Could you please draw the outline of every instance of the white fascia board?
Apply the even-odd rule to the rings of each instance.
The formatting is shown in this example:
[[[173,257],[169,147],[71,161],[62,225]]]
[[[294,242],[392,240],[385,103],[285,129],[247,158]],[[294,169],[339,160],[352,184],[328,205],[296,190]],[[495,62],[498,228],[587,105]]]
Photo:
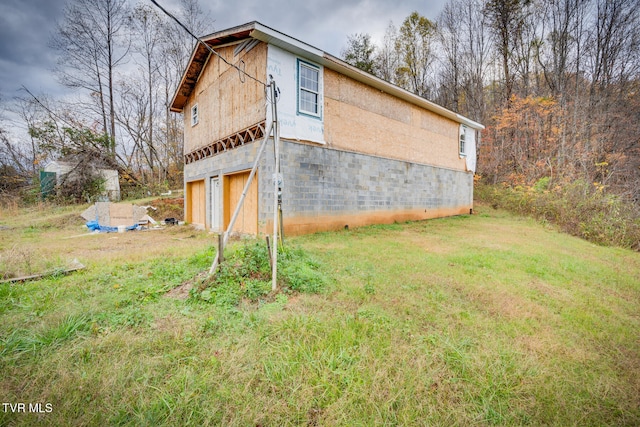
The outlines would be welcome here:
[[[455,113],[458,118],[458,121],[462,124],[466,125],[474,129],[479,130],[484,130],[485,126],[479,123],[465,117],[459,114]]]
[[[324,52],[323,51],[305,43],[258,23],[255,23],[255,27],[250,36],[269,44],[279,47],[296,55],[306,58],[315,62],[320,62],[324,56]]]

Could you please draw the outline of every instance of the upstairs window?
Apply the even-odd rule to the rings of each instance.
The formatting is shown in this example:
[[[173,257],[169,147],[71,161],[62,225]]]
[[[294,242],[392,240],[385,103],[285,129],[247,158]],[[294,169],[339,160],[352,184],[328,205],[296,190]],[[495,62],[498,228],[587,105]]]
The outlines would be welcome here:
[[[198,119],[199,121],[198,115],[199,111],[198,106],[198,104],[196,104],[191,107],[191,126],[194,126],[198,124]]]
[[[298,112],[315,116],[320,116],[319,97],[319,74],[320,76],[319,68],[298,60]]]
[[[459,147],[459,153],[461,157],[466,157],[466,137],[467,127],[463,125],[462,124],[460,128]]]

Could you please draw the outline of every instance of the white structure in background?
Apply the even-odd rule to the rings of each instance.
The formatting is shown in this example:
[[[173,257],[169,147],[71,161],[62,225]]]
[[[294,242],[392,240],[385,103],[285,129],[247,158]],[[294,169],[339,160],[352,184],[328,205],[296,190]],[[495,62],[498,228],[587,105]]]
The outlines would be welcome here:
[[[110,201],[120,201],[120,189],[118,172],[115,170],[96,167],[96,170],[105,181],[104,184],[105,192],[103,195]],[[73,162],[66,162],[58,160],[51,162],[44,167],[44,172],[52,172],[56,173],[56,183],[59,184],[64,176],[65,175],[73,171],[76,166]]]

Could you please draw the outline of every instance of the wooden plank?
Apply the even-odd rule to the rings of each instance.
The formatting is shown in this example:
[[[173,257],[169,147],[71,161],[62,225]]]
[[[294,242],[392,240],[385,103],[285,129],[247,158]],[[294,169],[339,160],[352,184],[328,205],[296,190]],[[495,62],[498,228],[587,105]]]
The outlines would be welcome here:
[[[206,203],[205,185],[204,180],[200,180],[187,183],[186,217],[187,222],[200,225],[205,226],[206,222],[205,220],[206,216]]]
[[[198,200],[197,207],[196,215],[194,219],[194,223],[199,224],[205,227],[206,221],[206,201],[205,182],[206,181],[202,180],[196,185],[197,199]]]
[[[193,203],[192,198],[192,182],[188,182],[186,183],[185,206],[185,218],[186,222],[191,223],[193,215],[192,214],[193,209],[192,206]]]
[[[14,278],[2,280],[1,279],[0,284],[9,283],[13,283],[29,281],[51,276],[58,275],[65,275],[85,268],[85,266],[77,261],[74,261],[74,266],[63,270],[54,270],[38,274],[30,275]]]
[[[233,228],[232,232],[244,234],[258,234],[258,179],[255,177],[245,197],[244,203],[239,213]],[[229,225],[231,214],[235,209],[244,189],[250,173],[251,172],[248,171],[226,176],[225,182],[229,192],[225,192],[225,207],[224,205],[225,229]]]
[[[240,129],[244,129],[266,119],[266,97],[263,85],[247,78],[244,84],[238,76],[238,71],[216,57],[208,62],[185,107],[184,127],[185,137],[185,152],[190,152],[233,134]],[[246,63],[246,72],[252,75],[264,75],[267,62],[267,46],[264,42],[247,52],[243,50],[237,57],[233,57],[234,46],[220,48],[218,52],[228,60],[235,63],[241,59]],[[189,113],[191,106],[198,103],[201,123],[192,127],[190,121]]]
[[[325,100],[325,139],[332,147],[377,156],[445,167],[457,170],[466,170],[465,160],[458,156],[458,142],[459,124],[454,121],[356,81],[329,69],[325,68],[324,74]]]
[[[102,224],[105,225],[109,225],[113,227],[122,226],[130,226],[136,224],[133,215],[133,204],[123,204],[111,203],[109,206],[109,212],[110,220],[109,224]]]

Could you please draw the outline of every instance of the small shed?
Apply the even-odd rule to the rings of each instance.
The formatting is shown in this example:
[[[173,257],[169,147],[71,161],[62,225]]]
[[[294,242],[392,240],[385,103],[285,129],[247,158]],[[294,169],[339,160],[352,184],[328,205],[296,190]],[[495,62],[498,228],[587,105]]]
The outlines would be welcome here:
[[[60,184],[65,175],[72,173],[78,166],[78,162],[57,160],[49,162],[41,173],[41,191],[44,196],[50,192],[53,186]],[[103,196],[110,201],[120,201],[120,195],[119,176],[117,170],[105,168],[96,165],[95,170],[104,180],[104,191]]]

